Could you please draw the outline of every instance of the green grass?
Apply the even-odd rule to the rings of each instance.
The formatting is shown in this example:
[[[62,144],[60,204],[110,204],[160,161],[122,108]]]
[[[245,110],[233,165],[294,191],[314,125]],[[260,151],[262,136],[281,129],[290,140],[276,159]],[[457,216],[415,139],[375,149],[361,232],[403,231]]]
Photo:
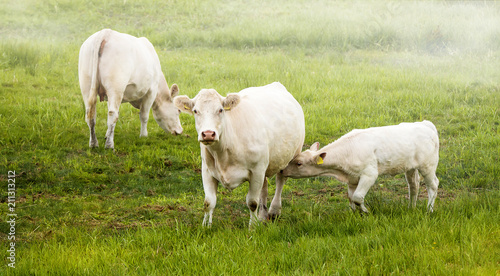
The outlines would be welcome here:
[[[271,274],[326,274],[491,275],[500,274],[500,134],[500,91],[498,58],[500,53],[500,6],[493,2],[430,2],[272,1],[135,1],[20,1],[0,1],[3,8],[0,12],[0,179],[2,183],[0,236],[5,258],[8,247],[7,170],[16,170],[16,269],[8,268],[6,258],[0,267],[1,275],[60,275]],[[106,103],[99,103],[96,129],[101,148],[88,149],[88,133],[78,81],[77,69],[79,45],[90,35],[104,27],[149,38],[156,47],[167,82],[179,84],[181,94],[195,96],[201,88],[214,88],[223,94],[280,80],[303,106],[306,122],[306,146],[318,140],[323,146],[355,128],[397,124],[404,121],[432,120],[440,133],[439,191],[434,214],[427,214],[425,185],[415,210],[407,210],[407,190],[403,175],[379,178],[365,199],[372,214],[361,217],[350,212],[345,185],[326,177],[288,181],[283,192],[283,210],[279,221],[248,231],[249,213],[244,201],[248,183],[231,192],[220,188],[212,229],[201,228],[204,197],[200,173],[201,163],[193,117],[181,114],[181,122],[188,137],[165,134],[151,117],[148,138],[139,138],[139,113],[127,104],[122,105],[116,129],[115,152],[102,148],[106,127]],[[270,195],[274,194],[274,179],[271,179]]]

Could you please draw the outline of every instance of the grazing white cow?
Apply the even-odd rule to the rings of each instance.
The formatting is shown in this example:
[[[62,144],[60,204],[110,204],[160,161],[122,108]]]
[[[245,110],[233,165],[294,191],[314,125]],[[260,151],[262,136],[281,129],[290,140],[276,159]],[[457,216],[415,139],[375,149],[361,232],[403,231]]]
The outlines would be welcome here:
[[[368,211],[364,205],[364,197],[379,175],[405,173],[406,178],[409,188],[410,207],[415,207],[419,189],[419,172],[423,175],[428,193],[428,210],[432,213],[439,182],[435,174],[439,159],[439,141],[436,127],[429,121],[410,123],[404,123],[397,125],[371,128],[351,131],[334,142],[320,149],[317,142],[312,145],[310,149],[295,157],[283,171],[284,177],[299,178],[318,176],[333,176],[338,180],[348,184],[348,194],[351,208],[355,211],[358,205],[364,213]]]
[[[304,114],[300,105],[282,84],[276,82],[265,86],[248,88],[236,93],[230,93],[225,98],[212,89],[203,89],[192,100],[185,96],[177,96],[174,100],[175,105],[184,112],[194,115],[196,127],[200,144],[202,161],[202,180],[205,193],[203,225],[210,226],[212,222],[212,215],[216,202],[216,191],[219,182],[225,187],[231,190],[235,188],[245,181],[249,181],[249,190],[246,198],[246,202],[250,210],[250,226],[256,222],[257,216],[261,221],[281,215],[281,193],[285,180],[280,172],[301,150],[305,136]],[[267,208],[268,185],[266,177],[270,177],[276,174],[276,191],[270,206],[268,215]]]
[[[99,147],[95,132],[96,110],[97,95],[102,100],[108,100],[108,112],[106,140],[105,148],[114,148],[114,130],[119,114],[119,107],[122,102],[129,102],[136,108],[140,109],[140,115],[141,125],[140,136],[147,136],[147,124],[151,107],[153,107],[153,116],[162,129],[173,134],[181,134],[183,129],[180,124],[179,117],[180,112],[174,105],[172,99],[177,95],[179,90],[176,84],[169,88],[161,69],[160,61],[152,44],[144,37],[138,38],[108,29],[104,29],[92,35],[82,44],[79,55],[79,82],[85,106],[85,118],[90,130],[90,147]]]

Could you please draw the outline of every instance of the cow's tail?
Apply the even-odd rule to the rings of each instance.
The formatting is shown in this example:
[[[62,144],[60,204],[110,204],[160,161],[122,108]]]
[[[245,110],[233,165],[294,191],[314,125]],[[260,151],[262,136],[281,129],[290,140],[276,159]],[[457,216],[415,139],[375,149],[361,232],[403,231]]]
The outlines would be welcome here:
[[[105,45],[106,39],[108,37],[111,30],[109,29],[105,29],[100,31],[92,43],[91,50],[91,82],[88,100],[88,106],[90,107],[88,117],[90,119],[95,119],[94,117],[97,100],[97,97],[99,88],[98,71],[99,59]]]

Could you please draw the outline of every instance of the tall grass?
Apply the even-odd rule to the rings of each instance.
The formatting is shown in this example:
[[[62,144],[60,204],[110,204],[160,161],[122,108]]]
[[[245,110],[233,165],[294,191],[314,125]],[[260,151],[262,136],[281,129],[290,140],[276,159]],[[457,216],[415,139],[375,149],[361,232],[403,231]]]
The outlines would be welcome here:
[[[496,2],[276,1],[103,1],[2,1],[0,55],[0,181],[6,183],[6,170],[16,170],[17,203],[16,270],[0,265],[0,275],[61,274],[92,275],[236,274],[498,274],[500,235],[499,195],[500,161],[498,60],[500,7]],[[213,229],[201,229],[204,196],[201,184],[201,162],[193,116],[180,115],[184,130],[191,137],[166,135],[152,119],[149,123],[149,138],[139,139],[140,122],[137,110],[124,103],[116,129],[115,151],[88,148],[88,132],[77,77],[78,50],[83,40],[103,27],[149,38],[156,47],[168,83],[178,83],[182,94],[194,96],[202,88],[214,88],[223,94],[280,80],[302,105],[306,121],[306,144],[330,142],[353,129],[427,119],[436,123],[440,136],[439,192],[434,214],[427,214],[425,184],[415,210],[407,210],[407,189],[403,176],[381,177],[365,198],[372,214],[361,217],[349,211],[346,186],[325,177],[288,181],[284,189],[282,217],[277,221],[248,232],[247,183],[232,192],[219,189]],[[98,103],[96,134],[102,145],[106,128],[106,103]],[[6,206],[0,209],[0,237],[7,242]],[[1,193],[0,202],[7,202],[6,193]]]
[[[461,274],[496,274],[498,258],[490,252],[497,252],[500,244],[498,225],[492,222],[500,217],[497,201],[498,193],[496,192],[481,199],[477,197],[467,197],[444,204],[439,212],[429,217],[424,208],[410,211],[396,203],[386,202],[380,206],[384,211],[368,217],[358,217],[349,212],[327,211],[303,201],[301,206],[289,206],[289,214],[277,223],[249,232],[244,228],[234,229],[234,224],[227,221],[217,224],[211,229],[202,229],[199,225],[193,226],[197,218],[184,219],[180,217],[167,226],[159,224],[160,220],[131,229],[119,230],[110,229],[104,225],[72,227],[65,223],[42,238],[42,242],[29,242],[30,256],[23,261],[26,267],[24,271],[33,274],[57,273],[82,275],[107,273],[116,274],[197,274],[309,274],[313,273],[328,274],[446,274],[450,271]],[[79,237],[73,241],[67,237]]]

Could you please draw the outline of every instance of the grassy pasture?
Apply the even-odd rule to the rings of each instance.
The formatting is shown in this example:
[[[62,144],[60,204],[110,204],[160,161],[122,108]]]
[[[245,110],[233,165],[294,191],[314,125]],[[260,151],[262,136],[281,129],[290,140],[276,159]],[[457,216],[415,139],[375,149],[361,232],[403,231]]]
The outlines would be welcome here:
[[[500,271],[500,81],[500,5],[494,2],[278,1],[96,1],[10,1],[0,0],[0,146],[1,217],[0,234],[4,259],[0,267],[0,275],[55,275],[276,274],[321,274],[498,275]],[[115,138],[115,151],[103,150],[106,127],[106,103],[99,103],[96,129],[101,148],[90,150],[77,72],[79,46],[88,36],[104,27],[149,38],[156,47],[168,83],[178,83],[181,93],[193,97],[202,88],[214,88],[223,94],[280,80],[303,106],[306,120],[306,144],[331,142],[352,129],[428,119],[439,129],[441,150],[438,171],[440,186],[434,214],[426,214],[426,190],[422,187],[416,210],[407,210],[407,189],[403,176],[380,177],[365,199],[372,214],[361,217],[349,211],[345,185],[325,177],[288,181],[284,189],[282,217],[277,221],[249,232],[245,199],[248,183],[231,192],[219,188],[213,228],[201,229],[204,196],[201,182],[199,149],[193,117],[180,115],[186,136],[171,136],[162,131],[151,116],[148,138],[139,139],[139,113],[128,104],[122,105]],[[7,187],[9,170],[16,170],[16,269],[8,267],[9,236]],[[271,178],[270,196],[275,184]]]

